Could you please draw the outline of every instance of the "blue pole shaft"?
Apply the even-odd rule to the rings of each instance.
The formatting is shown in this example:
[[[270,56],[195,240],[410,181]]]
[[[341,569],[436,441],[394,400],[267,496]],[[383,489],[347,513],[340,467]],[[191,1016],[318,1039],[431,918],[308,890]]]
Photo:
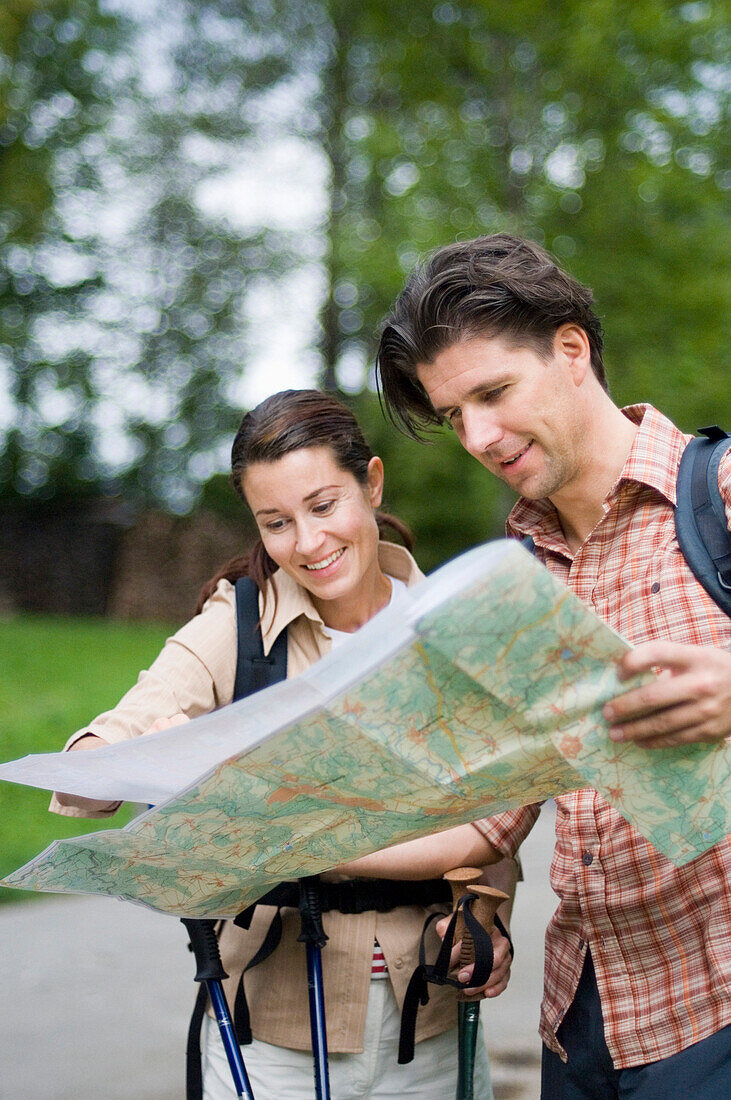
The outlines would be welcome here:
[[[317,944],[307,943],[306,948],[311,1032],[314,1067],[316,1100],[330,1100],[324,995],[322,970],[321,949]]]
[[[241,1050],[232,1023],[221,981],[214,979],[208,979],[206,983],[225,1051],[231,1071],[237,1096],[243,1097],[247,1100],[254,1100],[254,1096],[241,1053]]]

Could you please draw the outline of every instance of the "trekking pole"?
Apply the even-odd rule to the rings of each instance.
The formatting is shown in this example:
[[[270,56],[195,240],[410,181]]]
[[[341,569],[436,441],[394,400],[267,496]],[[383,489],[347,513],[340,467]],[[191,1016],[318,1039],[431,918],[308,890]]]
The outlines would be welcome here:
[[[316,1100],[330,1100],[326,1026],[321,950],[328,940],[322,925],[319,880],[316,875],[300,878],[300,901],[301,931],[298,941],[305,943],[306,949],[310,1020]]]
[[[476,868],[458,868],[444,874],[444,878],[449,882],[453,897],[453,908],[457,913],[454,941],[462,940],[458,966],[460,970],[475,961],[474,944],[471,935],[465,926],[459,903],[467,894],[475,898],[471,906],[471,913],[488,934],[493,930],[496,909],[509,896],[498,890],[478,884],[483,872]],[[458,994],[458,1074],[455,1100],[474,1100],[474,1069],[479,1020],[481,994],[468,996],[462,990]]]
[[[215,930],[215,920],[181,918],[181,922],[186,928],[196,960],[197,970],[194,981],[204,982],[213,1007],[220,1034],[231,1072],[237,1096],[250,1100],[254,1100],[254,1096],[234,1029],[222,985],[222,980],[228,977],[222,966]]]

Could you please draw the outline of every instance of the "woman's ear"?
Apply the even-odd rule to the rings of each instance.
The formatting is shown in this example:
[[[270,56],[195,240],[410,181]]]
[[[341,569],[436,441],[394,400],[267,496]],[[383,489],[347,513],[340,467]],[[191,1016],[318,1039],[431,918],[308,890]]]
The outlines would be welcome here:
[[[384,475],[384,469],[382,461],[377,455],[370,459],[368,466],[368,492],[370,503],[373,508],[378,508],[381,503],[383,493]]]

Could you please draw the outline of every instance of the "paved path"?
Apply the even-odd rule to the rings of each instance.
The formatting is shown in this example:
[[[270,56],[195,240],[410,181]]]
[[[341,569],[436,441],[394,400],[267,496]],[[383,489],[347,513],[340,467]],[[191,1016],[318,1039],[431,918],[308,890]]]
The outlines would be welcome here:
[[[177,920],[107,898],[47,897],[37,901],[0,906],[0,1097],[16,1100],[182,1100],[184,1093],[184,1045],[193,992],[193,958],[185,951],[185,932]],[[548,883],[548,866],[553,834],[553,814],[547,808],[523,849],[526,882],[519,887],[513,923],[517,956],[509,989],[502,997],[483,1008],[498,1100],[538,1100],[539,1043],[537,1029],[545,925],[553,905]]]
[[[511,929],[516,954],[508,990],[494,1001],[484,1002],[481,1008],[492,1065],[495,1100],[538,1100],[540,1093],[540,1040],[538,1036],[538,1022],[543,983],[544,934],[548,922],[556,907],[556,898],[549,886],[549,870],[555,835],[555,805],[551,803],[545,805],[534,828],[520,850],[525,881],[518,885]]]

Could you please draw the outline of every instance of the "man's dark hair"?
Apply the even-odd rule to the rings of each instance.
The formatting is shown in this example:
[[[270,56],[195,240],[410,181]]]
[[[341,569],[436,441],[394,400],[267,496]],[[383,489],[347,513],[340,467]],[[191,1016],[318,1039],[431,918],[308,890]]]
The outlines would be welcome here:
[[[501,336],[516,347],[529,347],[546,361],[551,357],[555,330],[569,322],[583,328],[590,343],[592,369],[606,391],[607,383],[602,357],[602,326],[592,308],[593,292],[560,269],[545,250],[533,242],[504,233],[441,247],[413,273],[383,327],[377,358],[377,378],[388,412],[395,424],[417,439],[423,430],[441,422],[416,374],[417,365],[430,363],[442,351],[460,341],[477,337]]]

